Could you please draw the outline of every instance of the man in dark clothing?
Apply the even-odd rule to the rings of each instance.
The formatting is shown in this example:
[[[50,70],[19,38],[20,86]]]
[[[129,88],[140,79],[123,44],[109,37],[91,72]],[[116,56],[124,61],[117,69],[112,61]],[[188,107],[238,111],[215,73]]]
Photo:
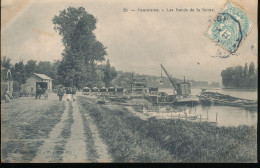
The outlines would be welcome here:
[[[42,92],[42,90],[40,86],[38,85],[36,90],[36,94],[35,99],[38,99],[36,98],[40,99]]]
[[[59,89],[58,93],[57,94],[59,97],[59,101],[62,101],[62,99],[64,95],[64,90],[63,89]]]
[[[76,99],[75,95],[76,93],[76,89],[74,88],[72,88],[72,100],[75,101]]]

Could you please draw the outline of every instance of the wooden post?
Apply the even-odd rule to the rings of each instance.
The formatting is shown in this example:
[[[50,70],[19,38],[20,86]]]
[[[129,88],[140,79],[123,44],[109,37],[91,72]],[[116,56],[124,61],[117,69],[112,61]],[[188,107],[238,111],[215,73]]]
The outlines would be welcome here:
[[[216,113],[216,125],[218,122],[217,123],[218,112],[216,112]]]
[[[187,122],[187,113],[185,113],[186,120]]]
[[[207,109],[207,122],[208,120],[208,107]]]
[[[201,113],[200,115],[200,122],[201,120]]]

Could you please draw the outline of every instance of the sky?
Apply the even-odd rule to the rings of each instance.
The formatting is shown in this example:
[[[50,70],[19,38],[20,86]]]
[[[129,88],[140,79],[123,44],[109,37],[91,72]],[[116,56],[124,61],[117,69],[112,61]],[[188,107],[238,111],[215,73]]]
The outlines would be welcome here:
[[[173,77],[180,78],[186,77],[191,80],[199,80],[211,82],[221,82],[221,70],[230,66],[243,65],[247,62],[254,61],[257,65],[257,26],[255,25],[248,36],[239,48],[236,55],[225,58],[211,57],[217,55],[220,51],[223,55],[225,51],[204,35],[211,22],[224,5],[227,0],[200,0],[196,1],[186,0],[138,0],[124,0],[126,1],[114,0],[109,1],[101,0],[24,0],[23,6],[16,10],[15,16],[6,20],[1,29],[1,55],[11,58],[13,64],[23,59],[24,63],[31,59],[39,61],[47,61],[62,60],[61,54],[64,48],[61,42],[61,38],[53,28],[52,18],[62,10],[70,6],[75,7],[84,7],[86,11],[98,19],[97,28],[94,32],[98,41],[102,42],[107,49],[107,54],[106,59],[109,59],[112,65],[118,70],[158,76],[161,74],[160,64],[162,64]],[[168,9],[185,8],[206,8],[215,10],[212,12],[137,12],[137,9]],[[251,16],[255,17],[256,13],[252,9],[257,7],[257,0],[252,0],[245,4],[240,0],[236,0],[243,5],[242,8],[248,10]],[[15,6],[20,0],[4,0],[2,4],[3,9],[7,11]],[[124,7],[128,9],[128,12],[123,12]],[[6,14],[1,17],[8,17]]]

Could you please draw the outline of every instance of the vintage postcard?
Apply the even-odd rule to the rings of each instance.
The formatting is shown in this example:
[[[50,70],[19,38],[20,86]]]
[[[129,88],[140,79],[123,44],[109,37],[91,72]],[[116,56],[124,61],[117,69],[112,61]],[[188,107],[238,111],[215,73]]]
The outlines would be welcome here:
[[[215,163],[257,163],[257,147],[258,89],[257,85],[258,69],[258,43],[257,0],[123,0],[1,0],[1,163],[97,163]]]

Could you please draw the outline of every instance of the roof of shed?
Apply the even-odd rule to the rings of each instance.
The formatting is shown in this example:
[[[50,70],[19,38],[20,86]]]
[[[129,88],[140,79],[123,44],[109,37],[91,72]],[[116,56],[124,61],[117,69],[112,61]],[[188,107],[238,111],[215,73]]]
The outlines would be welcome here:
[[[34,75],[38,76],[39,78],[49,80],[53,80],[51,78],[43,74],[34,73]]]

